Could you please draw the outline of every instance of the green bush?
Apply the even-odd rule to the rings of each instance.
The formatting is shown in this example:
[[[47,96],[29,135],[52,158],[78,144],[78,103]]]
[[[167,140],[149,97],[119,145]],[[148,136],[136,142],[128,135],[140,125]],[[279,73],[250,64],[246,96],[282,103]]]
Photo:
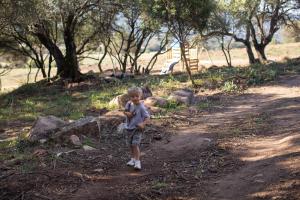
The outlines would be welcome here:
[[[238,92],[239,88],[238,85],[237,85],[232,81],[226,81],[224,84],[223,88],[222,86],[222,91],[229,93]]]

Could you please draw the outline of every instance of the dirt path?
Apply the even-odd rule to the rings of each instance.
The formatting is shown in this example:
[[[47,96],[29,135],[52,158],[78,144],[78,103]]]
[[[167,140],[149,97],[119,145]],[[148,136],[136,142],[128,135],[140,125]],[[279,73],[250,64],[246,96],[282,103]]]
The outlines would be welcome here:
[[[175,114],[181,117],[178,121],[185,122],[174,128],[175,133],[168,143],[164,141],[155,143],[143,153],[143,172],[136,172],[126,167],[120,162],[97,181],[84,183],[76,193],[66,199],[209,199],[213,200],[258,199],[300,199],[300,98],[300,76],[282,77],[278,82],[268,86],[259,87],[250,89],[243,95],[226,97],[222,96],[218,97],[223,104],[215,105],[213,110],[209,112],[194,113],[187,111]]]

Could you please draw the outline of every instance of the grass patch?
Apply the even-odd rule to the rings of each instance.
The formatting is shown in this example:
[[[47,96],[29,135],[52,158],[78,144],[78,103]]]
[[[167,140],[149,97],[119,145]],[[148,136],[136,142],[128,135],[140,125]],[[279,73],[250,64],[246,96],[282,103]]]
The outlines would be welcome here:
[[[160,96],[167,96],[170,92],[178,89],[192,87],[185,72],[181,74],[158,76],[139,77],[135,79],[125,79],[115,83],[104,83],[89,90],[83,90],[71,91],[65,90],[58,85],[48,86],[43,81],[33,84],[26,84],[11,92],[0,95],[0,122],[19,120],[33,122],[39,115],[53,115],[65,119],[71,119],[75,120],[85,116],[86,110],[92,108],[103,109],[101,108],[115,109],[115,107],[109,105],[109,101],[119,94],[125,93],[128,88],[134,85],[139,86],[147,84]],[[288,60],[283,63],[274,63],[267,65],[256,64],[245,67],[229,67],[211,68],[198,74],[194,74],[195,81],[200,87],[208,89],[219,89],[229,93],[242,91],[246,86],[257,85],[275,80],[279,75],[286,74],[295,74],[300,73],[300,62],[298,58],[293,60]],[[176,104],[175,102],[170,101],[164,108],[167,112],[185,107]],[[206,102],[201,105],[198,105],[200,109],[205,109],[212,106],[210,102]]]
[[[83,140],[82,145],[87,145],[91,147],[96,148],[96,146],[92,139],[87,137],[86,136]]]
[[[164,182],[156,182],[152,185],[152,189],[154,189],[158,190],[163,189],[168,187],[168,184]]]

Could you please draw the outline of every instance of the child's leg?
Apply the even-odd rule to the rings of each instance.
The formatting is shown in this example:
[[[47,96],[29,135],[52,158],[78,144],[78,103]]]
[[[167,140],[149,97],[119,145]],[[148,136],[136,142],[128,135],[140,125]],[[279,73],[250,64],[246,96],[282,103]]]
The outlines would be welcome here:
[[[133,151],[133,158],[136,160],[140,160],[140,150],[138,145],[132,145],[131,147]]]
[[[135,158],[135,153],[134,148],[131,144],[130,146],[131,156],[131,158]]]

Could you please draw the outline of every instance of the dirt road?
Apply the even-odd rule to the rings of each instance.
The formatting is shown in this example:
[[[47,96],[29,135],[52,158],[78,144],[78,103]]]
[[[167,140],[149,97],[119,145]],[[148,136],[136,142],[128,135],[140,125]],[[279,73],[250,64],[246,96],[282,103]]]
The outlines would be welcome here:
[[[76,193],[66,199],[200,199],[223,200],[256,199],[300,199],[300,76],[281,77],[278,82],[265,86],[250,89],[244,94],[236,96],[216,96],[217,101],[223,103],[214,105],[211,110],[206,112],[198,112],[186,111],[175,114],[182,117],[176,121],[171,122],[178,127],[174,127],[172,137],[167,141],[157,142],[144,150],[143,163],[143,171],[136,172],[126,167],[121,163],[108,170],[105,175],[98,181],[84,183]]]

